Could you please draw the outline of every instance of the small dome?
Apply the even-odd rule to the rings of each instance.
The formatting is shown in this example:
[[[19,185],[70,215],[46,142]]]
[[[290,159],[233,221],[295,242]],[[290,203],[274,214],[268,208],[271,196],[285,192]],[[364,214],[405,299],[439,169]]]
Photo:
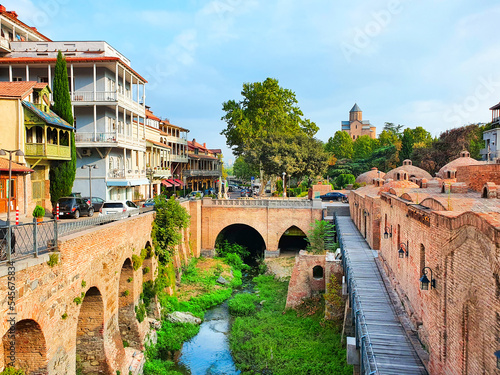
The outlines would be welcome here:
[[[384,178],[385,174],[385,173],[380,171],[375,167],[373,167],[370,171],[363,173],[356,178],[356,183],[362,184],[360,183],[373,184],[373,179]]]
[[[432,176],[426,171],[418,167],[412,165],[412,161],[408,159],[404,161],[404,165],[396,168],[386,173],[386,179],[398,180],[398,173],[401,177],[402,172],[405,172],[407,175],[407,179],[414,177],[418,179],[425,178],[431,181]]]
[[[437,174],[437,177],[444,179],[454,178],[456,177],[454,173],[447,173],[450,172],[456,172],[458,166],[463,166],[483,164],[481,162],[474,159],[470,157],[470,153],[466,151],[462,151],[459,157],[453,160],[441,168]]]

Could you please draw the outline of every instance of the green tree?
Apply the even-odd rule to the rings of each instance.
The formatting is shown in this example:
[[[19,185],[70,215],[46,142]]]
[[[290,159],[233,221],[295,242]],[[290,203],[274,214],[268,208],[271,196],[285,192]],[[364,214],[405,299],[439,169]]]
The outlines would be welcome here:
[[[395,123],[385,122],[383,130],[384,130],[393,134],[399,138],[401,138],[402,134],[402,130],[404,127],[404,125],[400,125],[400,124],[397,125],[393,124]]]
[[[369,157],[373,150],[372,147],[373,143],[371,137],[367,135],[363,135],[358,138],[354,141],[353,147],[354,151],[354,159],[364,159],[368,157]]]
[[[404,161],[406,159],[410,159],[413,151],[413,146],[414,142],[413,131],[409,128],[405,128],[403,134],[401,141],[402,143],[401,153],[401,157]]]
[[[244,156],[246,161],[251,164],[254,168],[261,169],[259,158],[264,146],[269,147],[269,143],[276,142],[279,137],[302,134],[312,137],[318,131],[318,127],[308,119],[303,118],[303,114],[299,107],[294,93],[290,90],[280,87],[276,79],[267,78],[264,82],[244,83],[242,92],[243,100],[238,102],[230,100],[222,104],[225,114],[222,118],[228,126],[220,133],[225,136],[227,145],[233,149],[233,153],[237,156]],[[265,187],[267,180],[261,182],[261,187]]]
[[[423,147],[428,147],[432,144],[433,140],[432,135],[426,130],[422,127],[417,127],[414,129],[412,129],[412,133],[414,144],[413,142],[413,146],[414,148]]]
[[[250,180],[252,176],[257,176],[259,172],[258,173],[258,169],[252,166],[247,162],[246,163],[245,158],[240,156],[241,157],[236,158],[236,159],[233,165],[233,171],[235,176],[239,179],[246,180]]]
[[[65,161],[55,161],[51,163],[49,174],[51,203],[55,204],[60,197],[67,196],[71,194],[72,189],[76,174],[76,148],[74,131],[71,135],[71,160]],[[52,110],[58,115],[71,125],[73,125],[72,109],[69,90],[66,62],[62,55],[61,51],[59,51],[56,63],[55,70],[53,88],[53,97],[54,103]]]
[[[333,250],[337,245],[327,240],[329,238],[333,238],[335,231],[335,227],[332,223],[322,220],[317,220],[311,224],[312,229],[308,233],[307,241],[308,243],[306,250],[315,254],[323,254],[327,250]]]
[[[355,182],[356,178],[354,175],[350,174],[340,174],[335,180],[335,185],[343,189],[347,185],[356,183]]]
[[[331,154],[335,155],[336,159],[348,159],[352,158],[354,153],[353,148],[353,141],[347,132],[343,131],[337,131],[334,135],[334,137],[330,137],[326,145],[325,146],[325,150]]]
[[[379,139],[380,147],[390,146],[396,144],[396,143],[399,139],[397,135],[390,131],[384,130],[379,134],[378,140]]]
[[[155,252],[158,256],[161,263],[166,264],[176,250],[176,246],[180,244],[182,240],[182,230],[188,227],[190,218],[185,208],[178,203],[173,196],[166,201],[165,196],[159,195],[155,200],[155,205],[156,215],[151,232]]]

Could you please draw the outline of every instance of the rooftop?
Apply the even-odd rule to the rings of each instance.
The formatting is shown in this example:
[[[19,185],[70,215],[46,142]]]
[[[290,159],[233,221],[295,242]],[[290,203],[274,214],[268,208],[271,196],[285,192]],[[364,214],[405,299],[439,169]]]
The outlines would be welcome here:
[[[33,81],[22,81],[18,82],[0,82],[0,98],[13,98],[24,99],[33,92],[33,89],[41,89],[48,85],[45,83],[40,83]]]

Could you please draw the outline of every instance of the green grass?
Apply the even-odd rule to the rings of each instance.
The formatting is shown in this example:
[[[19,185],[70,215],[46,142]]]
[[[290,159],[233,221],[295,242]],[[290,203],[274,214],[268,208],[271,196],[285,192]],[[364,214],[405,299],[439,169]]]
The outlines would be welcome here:
[[[246,293],[241,294],[237,294],[233,299],[231,299],[228,303],[229,312],[234,316],[244,316],[251,315],[256,312],[256,303],[259,299],[258,295]]]
[[[261,310],[250,316],[236,318],[232,326],[230,341],[231,350],[236,364],[243,374],[252,374],[269,373],[275,375],[295,375],[352,374],[352,366],[346,365],[346,352],[340,343],[340,336],[339,327],[334,323],[322,320],[324,311],[321,305],[313,311],[308,305],[307,310],[298,312],[291,310],[285,311],[286,298],[288,283],[277,281],[271,276],[259,276],[253,279],[259,292],[259,299],[266,301],[263,305]]]

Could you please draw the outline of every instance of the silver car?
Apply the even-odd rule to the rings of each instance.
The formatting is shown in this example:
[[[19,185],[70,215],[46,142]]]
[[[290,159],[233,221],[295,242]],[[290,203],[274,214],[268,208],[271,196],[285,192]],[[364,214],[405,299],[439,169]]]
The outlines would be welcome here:
[[[102,205],[99,211],[101,215],[118,214],[122,213],[125,217],[129,217],[134,216],[139,214],[139,208],[136,204],[131,201],[105,201]]]

